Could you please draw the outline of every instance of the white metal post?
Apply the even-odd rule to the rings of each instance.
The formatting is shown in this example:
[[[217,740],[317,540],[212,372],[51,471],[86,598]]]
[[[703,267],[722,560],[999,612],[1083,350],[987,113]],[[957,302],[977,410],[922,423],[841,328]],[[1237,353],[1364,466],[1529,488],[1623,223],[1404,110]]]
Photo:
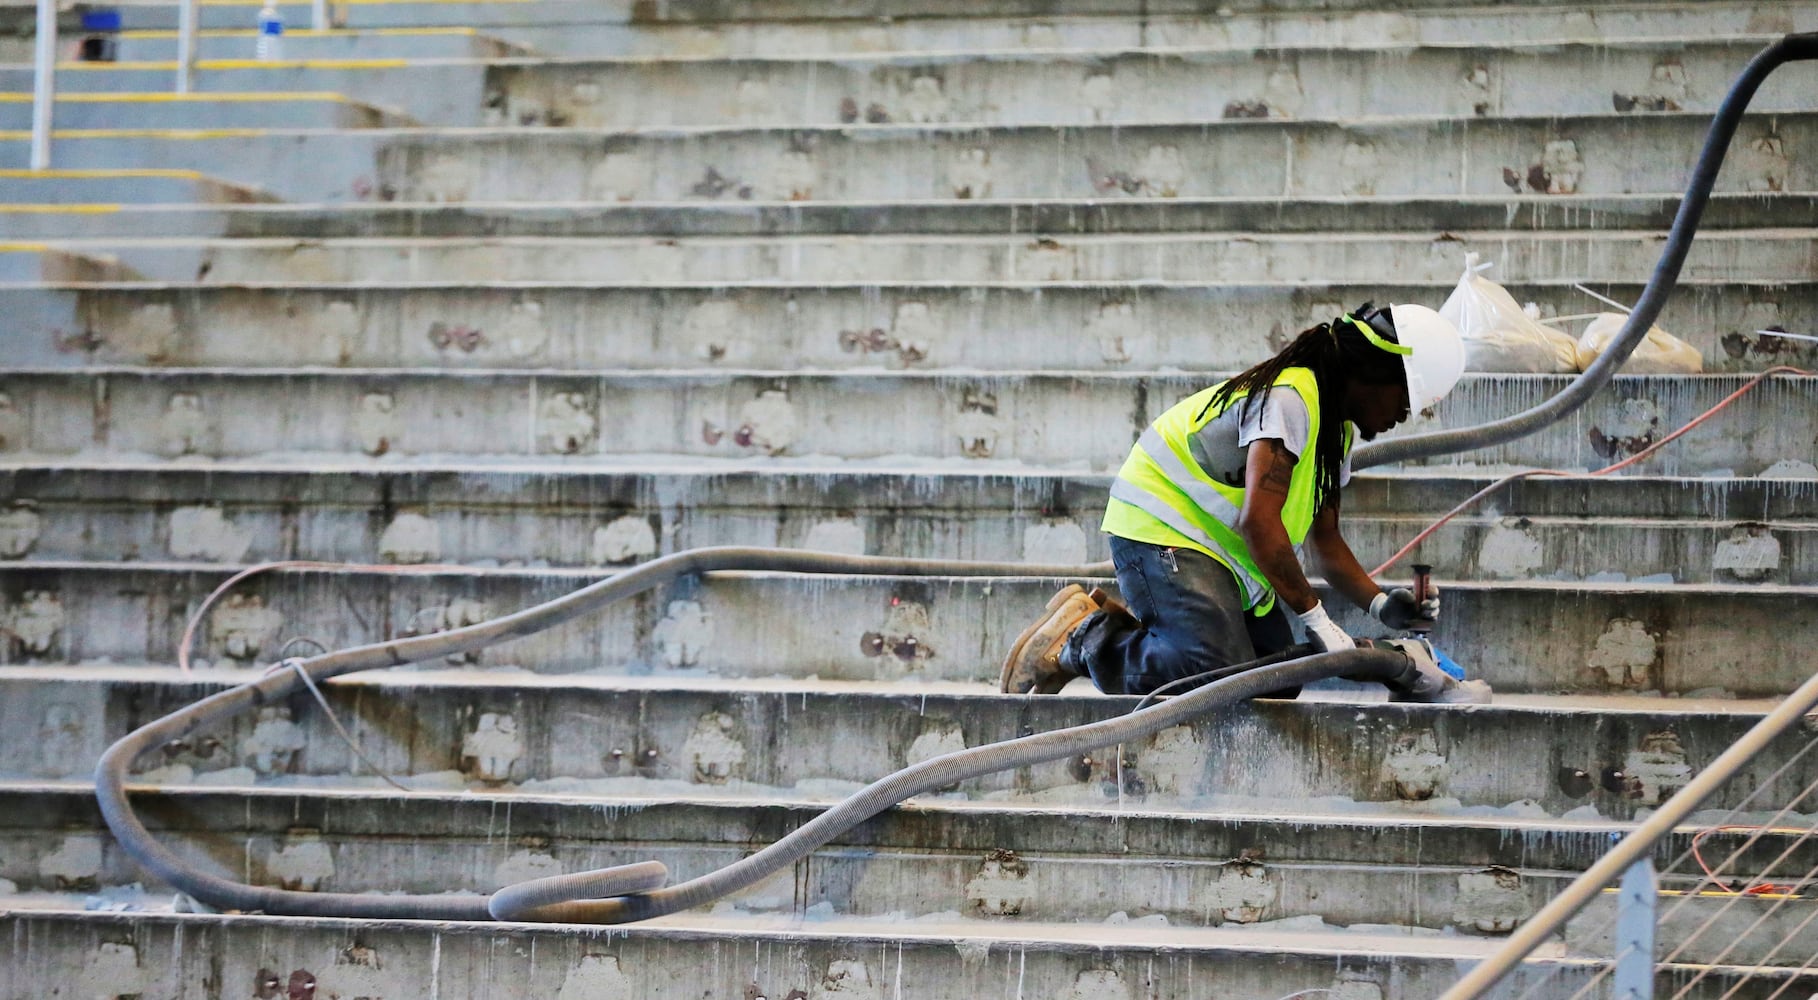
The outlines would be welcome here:
[[[34,170],[44,170],[49,168],[53,109],[55,94],[55,67],[57,51],[57,11],[56,0],[38,0],[36,7],[35,65],[31,157],[30,167]]]
[[[181,0],[179,8],[177,75],[175,89],[177,93],[184,94],[191,92],[197,43],[197,25],[198,13],[196,0]]]
[[[1652,1000],[1655,963],[1655,941],[1659,892],[1657,875],[1650,858],[1644,857],[1626,869],[1619,884],[1615,943],[1614,1000]]]
[[[328,0],[312,0],[312,29],[318,32],[329,30],[330,22]]]

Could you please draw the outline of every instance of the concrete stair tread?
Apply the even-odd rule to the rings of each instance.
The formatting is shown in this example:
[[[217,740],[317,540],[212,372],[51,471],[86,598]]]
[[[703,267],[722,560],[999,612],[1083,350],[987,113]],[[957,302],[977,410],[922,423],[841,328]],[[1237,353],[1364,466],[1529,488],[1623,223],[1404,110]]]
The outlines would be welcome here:
[[[418,667],[407,671],[365,671],[329,680],[329,687],[372,688],[380,691],[438,688],[536,691],[683,692],[806,694],[892,699],[906,696],[977,697],[1021,703],[1031,696],[1001,695],[991,683],[933,679],[871,681],[829,678],[542,673],[521,668],[450,670]],[[1431,711],[1581,713],[1766,715],[1780,699],[1599,693],[1545,694],[1500,692],[1489,706],[1430,706]],[[173,666],[150,664],[76,664],[54,666],[0,665],[0,681],[229,687],[255,680],[264,670],[198,668],[186,673]],[[1340,685],[1306,690],[1299,702],[1369,705],[1387,703],[1387,692],[1376,685]],[[1052,698],[1102,699],[1107,697],[1081,680]]]

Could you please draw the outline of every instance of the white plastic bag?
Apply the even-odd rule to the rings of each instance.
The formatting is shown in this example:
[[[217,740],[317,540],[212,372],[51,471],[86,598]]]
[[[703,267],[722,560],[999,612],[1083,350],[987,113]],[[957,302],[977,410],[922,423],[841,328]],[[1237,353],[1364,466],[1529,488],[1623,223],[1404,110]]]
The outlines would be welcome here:
[[[1696,374],[1702,372],[1702,356],[1696,348],[1654,325],[1621,366],[1620,371],[1627,374]],[[1577,359],[1580,369],[1588,368],[1620,333],[1627,319],[1622,313],[1605,312],[1599,314],[1589,325],[1576,344]]]
[[[1478,273],[1490,265],[1480,263],[1477,253],[1468,253],[1462,278],[1439,312],[1459,329],[1466,349],[1466,371],[1526,373],[1578,372],[1576,346],[1570,335],[1546,326],[1529,316],[1505,289]]]

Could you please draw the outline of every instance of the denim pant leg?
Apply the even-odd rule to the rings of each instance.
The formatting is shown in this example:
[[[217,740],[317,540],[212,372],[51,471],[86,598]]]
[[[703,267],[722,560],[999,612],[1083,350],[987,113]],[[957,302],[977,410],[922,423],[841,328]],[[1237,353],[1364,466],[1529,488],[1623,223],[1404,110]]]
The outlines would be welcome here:
[[[1078,658],[1100,690],[1114,694],[1144,694],[1168,682],[1280,651],[1293,643],[1286,617],[1278,606],[1261,619],[1246,612],[1233,572],[1212,558],[1194,550],[1166,548],[1112,536],[1110,544],[1120,590],[1135,619],[1106,614],[1094,615],[1076,635]],[[1294,697],[1299,691],[1295,689],[1273,693],[1279,697]]]

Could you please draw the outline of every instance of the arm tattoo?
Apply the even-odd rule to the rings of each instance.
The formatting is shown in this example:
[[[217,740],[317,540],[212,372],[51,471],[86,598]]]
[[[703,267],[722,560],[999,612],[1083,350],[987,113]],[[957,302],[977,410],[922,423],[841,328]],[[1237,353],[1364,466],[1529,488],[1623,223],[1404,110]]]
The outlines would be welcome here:
[[[1286,495],[1290,488],[1295,463],[1287,460],[1281,449],[1272,449],[1270,461],[1260,486],[1265,492]]]

